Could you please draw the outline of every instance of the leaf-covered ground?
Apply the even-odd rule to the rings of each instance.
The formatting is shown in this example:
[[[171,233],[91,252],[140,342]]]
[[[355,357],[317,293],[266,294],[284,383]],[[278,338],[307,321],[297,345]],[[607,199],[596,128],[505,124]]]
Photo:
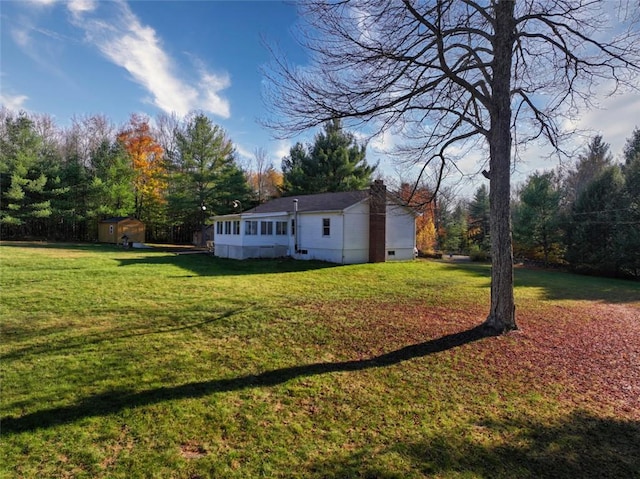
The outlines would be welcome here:
[[[473,349],[471,354],[457,352],[453,343],[445,353],[452,357],[472,358],[474,362],[481,358],[479,365],[485,365],[484,371],[478,371],[479,377],[494,384],[506,382],[519,385],[523,391],[539,390],[544,391],[554,384],[558,391],[558,399],[570,406],[627,419],[640,420],[640,308],[631,304],[617,304],[590,302],[579,302],[568,305],[546,305],[541,307],[528,303],[518,312],[517,319],[520,329],[503,336],[481,338],[462,347]],[[334,324],[335,342],[344,346],[343,353],[351,359],[367,358],[408,345],[454,336],[451,341],[457,341],[456,334],[475,327],[483,317],[483,309],[466,305],[460,308],[426,305],[421,302],[373,302],[369,300],[347,306],[320,304],[311,307],[331,318],[349,317],[352,327],[345,329],[338,320]],[[465,365],[458,362],[455,367],[461,368]]]

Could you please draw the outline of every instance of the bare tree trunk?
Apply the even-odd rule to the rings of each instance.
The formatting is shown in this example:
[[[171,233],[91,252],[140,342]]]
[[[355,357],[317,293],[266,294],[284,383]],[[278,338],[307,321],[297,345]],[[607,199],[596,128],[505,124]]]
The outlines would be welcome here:
[[[512,50],[514,38],[514,1],[504,0],[496,4],[496,31],[494,39],[494,48],[492,98],[490,141],[490,224],[492,267],[491,274],[491,304],[489,314],[484,324],[491,331],[498,334],[517,328],[515,320],[515,304],[513,290],[513,258],[510,213],[511,126],[510,84],[511,80]]]

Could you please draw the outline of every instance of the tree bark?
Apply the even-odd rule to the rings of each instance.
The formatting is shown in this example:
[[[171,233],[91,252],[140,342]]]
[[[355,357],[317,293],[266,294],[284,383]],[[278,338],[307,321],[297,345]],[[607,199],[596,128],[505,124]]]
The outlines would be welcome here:
[[[510,212],[511,127],[511,100],[510,96],[512,56],[514,37],[514,2],[510,0],[496,1],[493,71],[490,140],[490,222],[492,268],[491,273],[491,302],[490,311],[484,325],[491,333],[500,334],[517,328],[515,320],[515,304],[513,290],[513,257]]]

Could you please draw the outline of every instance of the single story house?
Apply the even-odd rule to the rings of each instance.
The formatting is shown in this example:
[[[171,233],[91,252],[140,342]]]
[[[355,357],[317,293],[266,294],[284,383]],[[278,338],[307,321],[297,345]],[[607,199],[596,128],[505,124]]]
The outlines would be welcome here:
[[[416,231],[416,212],[388,193],[383,182],[378,180],[367,190],[316,194],[277,198],[241,213],[215,216],[214,247],[215,256],[234,259],[292,257],[296,259],[319,260],[341,264],[348,264],[397,260],[409,260],[414,258]]]
[[[128,243],[144,243],[145,239],[145,226],[143,222],[137,219],[130,217],[115,217],[102,220],[98,224],[98,242],[119,244],[123,243],[123,236],[126,236]]]

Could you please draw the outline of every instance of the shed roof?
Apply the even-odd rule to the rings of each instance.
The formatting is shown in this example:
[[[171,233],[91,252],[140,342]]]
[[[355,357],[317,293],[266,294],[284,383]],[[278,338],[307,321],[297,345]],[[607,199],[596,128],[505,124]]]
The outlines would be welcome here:
[[[293,199],[298,199],[298,212],[331,211],[341,211],[364,200],[369,197],[369,190],[361,190],[359,191],[334,192],[276,198],[246,211],[243,213],[270,213],[283,212],[292,213],[294,209]]]
[[[100,221],[102,223],[118,223],[121,221],[125,220],[129,220],[140,221],[135,218],[126,216],[128,217],[117,217],[107,218]]]

